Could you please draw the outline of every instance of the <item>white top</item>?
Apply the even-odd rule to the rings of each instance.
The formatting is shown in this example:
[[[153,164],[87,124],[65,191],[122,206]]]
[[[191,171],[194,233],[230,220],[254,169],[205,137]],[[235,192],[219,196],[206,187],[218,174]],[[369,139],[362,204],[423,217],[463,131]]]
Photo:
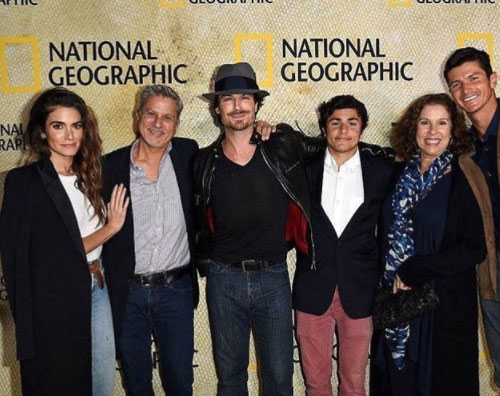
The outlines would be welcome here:
[[[362,171],[359,150],[349,159],[345,163],[338,167],[333,157],[327,149],[325,156],[323,176],[321,203],[339,238],[355,212],[364,201],[364,193]]]
[[[89,200],[87,198],[76,186],[76,175],[67,176],[63,175],[58,175],[71,202],[78,224],[81,236],[83,238],[91,234],[102,227],[97,216],[94,216],[95,211]],[[87,261],[90,262],[100,258],[102,249],[102,246],[98,246],[97,248],[87,254]]]

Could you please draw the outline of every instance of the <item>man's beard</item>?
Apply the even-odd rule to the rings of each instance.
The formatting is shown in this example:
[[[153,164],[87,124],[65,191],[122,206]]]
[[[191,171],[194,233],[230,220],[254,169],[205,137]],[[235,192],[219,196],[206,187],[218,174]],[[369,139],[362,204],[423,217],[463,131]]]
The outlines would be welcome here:
[[[229,114],[224,125],[224,127],[237,131],[241,131],[246,129],[254,123],[255,117],[251,118],[246,117],[242,119],[236,120],[235,120],[231,117],[236,114],[248,114],[251,112],[247,111],[236,111]]]

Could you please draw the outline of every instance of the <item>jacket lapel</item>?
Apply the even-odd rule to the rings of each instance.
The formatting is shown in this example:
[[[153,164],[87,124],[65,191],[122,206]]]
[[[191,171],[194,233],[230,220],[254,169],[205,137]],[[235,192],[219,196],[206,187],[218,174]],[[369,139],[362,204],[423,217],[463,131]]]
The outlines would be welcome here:
[[[56,208],[60,215],[78,251],[84,260],[87,261],[81,236],[75,214],[69,198],[54,168],[52,163],[48,157],[43,157],[39,167],[37,167],[43,185],[49,196],[54,203]]]
[[[189,166],[188,161],[183,161],[181,150],[174,137],[172,140],[172,148],[169,154],[171,158],[173,166],[177,181],[178,186],[180,193],[183,210],[186,225],[188,228],[190,223],[187,216],[189,209],[189,201],[191,198],[191,192],[189,188],[192,183],[184,178],[190,174],[188,167]]]
[[[133,210],[133,202],[131,197],[130,178],[130,164],[131,152],[133,145],[131,145],[129,150],[126,150],[124,155],[119,164],[117,171],[116,183],[118,184],[122,183],[127,189],[127,193],[130,198],[130,203],[128,207],[124,225],[130,243],[134,246]]]
[[[319,211],[319,216],[322,221],[316,223],[316,226],[324,226],[332,235],[335,240],[338,239],[336,232],[321,203],[322,201],[322,190],[323,182],[324,164],[326,152],[324,149],[316,155],[313,162],[309,165],[308,170],[309,187],[310,189],[311,201],[314,206],[313,210]]]
[[[500,122],[499,125],[497,132],[497,167],[498,181],[500,185]],[[498,105],[500,106],[500,99],[496,99],[499,103]]]

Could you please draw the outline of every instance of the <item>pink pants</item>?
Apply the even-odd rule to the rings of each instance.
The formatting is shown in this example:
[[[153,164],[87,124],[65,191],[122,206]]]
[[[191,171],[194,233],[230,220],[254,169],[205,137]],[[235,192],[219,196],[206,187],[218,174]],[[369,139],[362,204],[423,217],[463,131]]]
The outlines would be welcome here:
[[[336,325],[338,334],[339,368],[339,396],[365,396],[365,372],[368,362],[369,347],[372,331],[372,316],[359,319],[351,319],[344,312],[337,289],[336,288],[331,305],[323,315],[319,316],[296,311],[297,336],[301,353],[302,365],[305,376],[307,396],[332,396],[331,376],[332,372],[333,339]]]

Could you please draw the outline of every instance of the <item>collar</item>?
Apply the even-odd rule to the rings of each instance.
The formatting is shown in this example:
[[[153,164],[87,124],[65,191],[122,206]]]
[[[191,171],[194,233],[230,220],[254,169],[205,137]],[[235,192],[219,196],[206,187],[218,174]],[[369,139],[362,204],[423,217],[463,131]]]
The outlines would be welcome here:
[[[347,170],[347,171],[356,169],[361,167],[361,163],[359,149],[357,149],[354,155],[341,165],[341,167],[337,166],[334,157],[332,156],[327,148],[325,151],[325,158],[324,163],[326,168],[339,172],[341,168]]]
[[[492,118],[488,127],[485,132],[483,139],[483,142],[488,141],[491,137],[495,137],[497,136],[500,117],[500,105],[498,105],[496,110]],[[475,127],[473,126],[471,127],[473,134],[472,132],[473,141],[476,142],[479,140],[479,135]]]
[[[139,139],[138,139],[136,140],[135,140],[131,147],[130,154],[130,167],[136,170],[140,170],[143,168],[141,168],[135,164],[133,156],[134,150],[138,147],[139,143]],[[161,167],[172,149],[172,142],[169,142],[169,144],[160,162],[160,167]]]

